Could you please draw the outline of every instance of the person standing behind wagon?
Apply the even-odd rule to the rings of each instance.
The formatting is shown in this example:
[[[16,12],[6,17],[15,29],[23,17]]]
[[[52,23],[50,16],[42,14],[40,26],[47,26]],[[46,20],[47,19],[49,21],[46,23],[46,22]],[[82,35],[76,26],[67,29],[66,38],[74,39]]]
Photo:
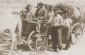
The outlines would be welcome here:
[[[51,21],[52,25],[52,47],[53,51],[57,51],[58,47],[60,51],[62,48],[62,36],[61,31],[62,29],[61,28],[63,24],[63,20],[61,15],[59,15],[59,9],[55,8],[54,11],[54,16],[53,16]]]
[[[26,35],[28,35],[28,31],[29,21],[32,21],[33,19],[33,13],[31,11],[31,5],[28,4],[26,7],[26,11],[21,11],[21,16],[20,14],[22,21],[22,33]]]
[[[70,48],[71,36],[71,32],[72,24],[72,20],[73,19],[69,18],[69,16],[67,12],[65,15],[64,25],[63,23],[64,27],[64,31],[65,29],[64,33],[66,30],[66,43],[65,50],[68,50],[69,46]]]
[[[52,18],[54,15],[53,6],[51,5],[49,5],[49,7],[47,11],[47,19],[46,23],[48,23],[48,26],[51,26],[51,22]],[[47,29],[48,35],[51,34],[51,27],[50,27]]]
[[[43,26],[44,26],[43,22],[44,24],[43,20],[44,22],[47,18],[47,10],[45,8],[43,3],[40,3],[37,5],[38,9],[36,11],[35,15],[37,19],[36,31],[39,33],[40,33],[42,29],[43,32]],[[41,26],[42,26],[42,27],[41,28]]]
[[[51,22],[51,20],[54,14],[53,9],[54,8],[50,5],[48,10],[47,13],[47,18],[48,22]]]

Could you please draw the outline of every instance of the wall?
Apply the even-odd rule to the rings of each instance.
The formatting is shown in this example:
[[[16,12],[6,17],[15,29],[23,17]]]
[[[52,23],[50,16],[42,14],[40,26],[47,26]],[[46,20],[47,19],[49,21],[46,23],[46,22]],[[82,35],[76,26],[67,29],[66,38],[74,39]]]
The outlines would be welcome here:
[[[21,13],[18,13],[22,10],[24,10],[26,5],[14,3],[0,3],[0,14],[4,14],[4,11],[7,9],[11,9],[13,11],[11,13],[15,15],[19,15]]]

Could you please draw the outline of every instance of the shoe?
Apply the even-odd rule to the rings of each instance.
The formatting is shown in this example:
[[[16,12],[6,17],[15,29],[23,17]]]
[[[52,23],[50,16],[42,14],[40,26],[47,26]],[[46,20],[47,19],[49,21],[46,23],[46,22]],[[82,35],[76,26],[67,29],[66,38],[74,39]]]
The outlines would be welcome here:
[[[59,48],[58,46],[59,50],[63,50],[63,46],[59,46]]]
[[[59,50],[63,50],[63,48],[59,48]]]
[[[60,52],[56,49],[55,49],[51,51],[55,52],[59,53]]]
[[[53,52],[56,52],[58,50],[56,49],[52,49]]]
[[[69,45],[65,47],[64,50],[68,50],[70,46],[71,45]]]

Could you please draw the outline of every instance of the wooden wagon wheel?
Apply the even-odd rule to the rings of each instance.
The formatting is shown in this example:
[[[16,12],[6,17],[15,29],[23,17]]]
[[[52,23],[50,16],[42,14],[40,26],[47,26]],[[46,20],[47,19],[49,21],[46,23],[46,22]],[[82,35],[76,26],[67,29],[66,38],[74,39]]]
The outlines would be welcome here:
[[[37,52],[42,52],[46,50],[47,50],[48,46],[48,41],[47,36],[42,34],[42,35],[39,36],[36,41],[36,48]]]
[[[80,42],[80,39],[83,35],[83,28],[80,23],[77,23],[73,25],[72,30],[71,37],[72,35],[72,41],[74,44],[78,42],[79,40]]]
[[[36,37],[34,37],[35,33],[35,31],[32,31],[29,35],[27,40],[28,44],[30,50],[35,50],[36,48]]]

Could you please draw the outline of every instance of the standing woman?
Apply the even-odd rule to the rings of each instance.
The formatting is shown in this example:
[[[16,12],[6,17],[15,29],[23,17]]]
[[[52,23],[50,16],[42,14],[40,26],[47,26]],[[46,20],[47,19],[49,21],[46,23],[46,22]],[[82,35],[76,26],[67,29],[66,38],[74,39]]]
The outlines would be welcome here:
[[[31,11],[31,5],[27,5],[26,7],[26,11],[21,12],[22,24],[22,32],[24,35],[28,35],[28,31],[29,21],[32,21],[33,19],[33,13]]]

